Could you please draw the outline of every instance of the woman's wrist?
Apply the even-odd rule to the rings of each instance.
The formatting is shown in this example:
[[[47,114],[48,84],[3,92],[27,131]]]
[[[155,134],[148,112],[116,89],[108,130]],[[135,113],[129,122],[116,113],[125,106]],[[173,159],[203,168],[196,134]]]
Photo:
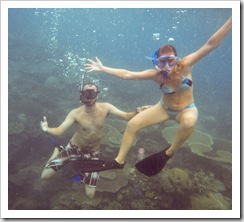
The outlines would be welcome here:
[[[107,70],[108,68],[104,66],[101,66],[100,69],[101,72],[106,72],[106,68]]]

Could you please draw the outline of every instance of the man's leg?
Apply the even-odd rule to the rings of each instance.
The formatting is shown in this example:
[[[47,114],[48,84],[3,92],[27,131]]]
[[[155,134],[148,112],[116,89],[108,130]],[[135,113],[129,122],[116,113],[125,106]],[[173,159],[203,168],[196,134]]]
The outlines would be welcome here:
[[[84,181],[85,185],[85,190],[86,196],[92,199],[95,196],[96,188],[97,181],[99,177],[99,174],[97,172],[93,172],[91,173],[85,173]]]
[[[87,197],[91,199],[94,198],[96,190],[96,188],[95,187],[91,187],[87,185],[85,185],[85,192]]]
[[[79,158],[81,155],[77,149],[75,148],[70,148],[66,146],[65,150],[63,147],[55,147],[53,155],[51,157],[47,163],[42,173],[41,178],[44,179],[48,179],[52,177],[55,173],[67,164],[68,164],[72,155],[72,158]]]
[[[51,168],[46,168],[46,165],[42,172],[41,176],[42,177],[40,178],[45,180],[50,178],[57,172]],[[47,164],[56,157],[59,153],[59,149],[56,147],[55,146],[54,151],[52,155],[49,159],[47,163]]]

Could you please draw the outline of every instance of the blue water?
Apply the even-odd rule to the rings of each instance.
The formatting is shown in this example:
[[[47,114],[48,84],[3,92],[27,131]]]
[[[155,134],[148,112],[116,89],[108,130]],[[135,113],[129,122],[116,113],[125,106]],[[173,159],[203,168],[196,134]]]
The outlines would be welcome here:
[[[39,123],[44,115],[48,116],[50,125],[56,126],[62,122],[69,111],[79,106],[78,86],[83,74],[86,82],[93,81],[99,85],[101,92],[100,101],[109,102],[121,109],[127,111],[133,110],[138,106],[157,103],[160,98],[160,91],[154,82],[144,81],[120,80],[114,77],[101,73],[87,73],[83,71],[86,58],[93,59],[97,56],[105,66],[121,68],[136,71],[153,68],[151,61],[144,58],[150,55],[162,45],[170,43],[176,47],[179,57],[183,57],[199,49],[208,39],[231,16],[231,9],[9,9],[8,21],[9,51],[9,123],[15,122],[17,117],[22,120],[25,127],[24,131],[20,133],[9,133],[9,175],[14,175],[21,170],[38,162],[40,170],[44,165],[52,151],[47,139],[39,129]],[[230,32],[217,49],[196,64],[192,72],[194,85],[194,98],[199,111],[199,119],[196,127],[214,136],[231,140],[232,116],[232,36]],[[40,174],[33,174],[33,178],[9,184],[10,188],[16,192],[9,193],[9,209],[29,209],[35,205],[34,209],[50,209],[54,206],[45,199],[46,195],[57,195],[59,191],[55,190],[48,194],[48,190],[31,192],[27,190],[31,185],[31,180],[35,180]],[[65,191],[70,185],[70,181],[66,179],[60,179],[64,185],[58,188]],[[61,138],[59,142],[67,143],[73,131]],[[210,116],[214,120],[214,124],[209,124],[205,119]],[[21,198],[36,204],[30,205],[20,201]],[[183,204],[174,208],[183,209]],[[157,143],[161,141],[160,132]],[[42,191],[44,197],[40,200]],[[190,206],[184,206],[187,210]],[[230,192],[227,196],[231,196]]]

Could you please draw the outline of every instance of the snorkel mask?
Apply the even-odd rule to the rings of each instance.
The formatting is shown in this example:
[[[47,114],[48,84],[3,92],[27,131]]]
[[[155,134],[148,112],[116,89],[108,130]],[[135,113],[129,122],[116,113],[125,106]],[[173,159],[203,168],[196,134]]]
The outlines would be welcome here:
[[[93,105],[95,102],[95,100],[94,100],[98,95],[100,92],[99,90],[98,92],[98,87],[93,83],[86,83],[86,84],[82,86],[80,84],[80,101],[85,104],[88,105]],[[87,90],[86,88],[85,90],[85,86],[89,85],[89,87],[93,87],[92,88],[87,88],[86,86]],[[95,86],[95,89],[94,87],[91,86]]]
[[[163,56],[157,57],[158,51],[155,51],[152,55],[151,59],[153,63],[153,64],[157,70],[161,71],[166,67],[172,67],[178,63],[179,59],[178,57],[173,55],[167,56]],[[169,75],[167,71],[163,71],[163,75],[164,77],[168,77],[168,75]]]

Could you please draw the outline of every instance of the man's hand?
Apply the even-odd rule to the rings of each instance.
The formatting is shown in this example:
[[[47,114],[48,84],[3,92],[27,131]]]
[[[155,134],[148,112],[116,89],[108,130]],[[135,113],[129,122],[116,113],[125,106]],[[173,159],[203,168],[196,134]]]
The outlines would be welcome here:
[[[100,60],[96,57],[96,62],[90,59],[86,59],[91,63],[87,64],[83,64],[87,67],[84,69],[88,71],[86,72],[98,71],[102,71],[103,67],[103,66]]]
[[[136,108],[136,112],[139,113],[144,110],[152,107],[152,105],[147,105],[143,106]]]
[[[48,132],[48,123],[46,118],[44,115],[43,119],[44,120],[40,122],[40,124],[42,131],[47,132]]]

